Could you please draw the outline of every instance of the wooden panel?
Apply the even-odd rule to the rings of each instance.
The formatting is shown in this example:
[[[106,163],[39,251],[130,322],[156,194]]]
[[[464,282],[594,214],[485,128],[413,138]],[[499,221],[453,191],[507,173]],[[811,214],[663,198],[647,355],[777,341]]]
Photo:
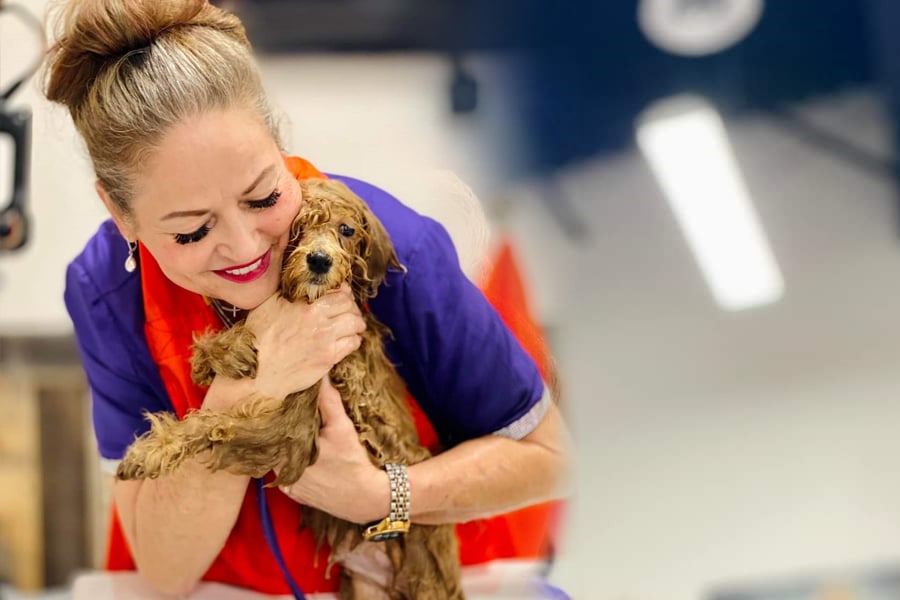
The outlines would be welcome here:
[[[100,458],[90,417],[90,411],[86,411],[84,427],[85,434],[84,465],[86,488],[86,501],[87,509],[86,518],[89,528],[90,567],[94,569],[104,569],[108,541],[112,498],[113,477],[101,472],[100,465]]]
[[[85,464],[85,437],[88,432],[84,426],[88,410],[87,391],[77,380],[65,385],[50,386],[42,380],[38,396],[40,407],[41,473],[42,477],[45,551],[44,560],[45,585],[49,587],[66,585],[72,573],[90,567],[90,539],[89,522],[84,518],[88,515]]]
[[[34,387],[26,377],[0,373],[0,432],[0,503],[0,544],[6,564],[0,565],[0,573],[22,590],[36,590],[42,588],[44,581],[43,558],[42,493],[40,471],[38,404]]]
[[[87,388],[80,370],[60,365],[14,370],[0,370],[0,520],[0,579],[11,581],[15,587],[28,591],[67,583],[74,572],[91,566],[92,524],[90,502],[96,492],[91,487],[94,482],[87,474],[89,429]]]

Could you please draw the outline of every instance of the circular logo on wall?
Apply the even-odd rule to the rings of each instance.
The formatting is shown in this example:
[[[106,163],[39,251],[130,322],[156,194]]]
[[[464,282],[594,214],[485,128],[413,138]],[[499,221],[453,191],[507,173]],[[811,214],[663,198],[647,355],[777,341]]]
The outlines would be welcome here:
[[[764,0],[640,0],[638,11],[638,23],[645,36],[658,47],[674,54],[689,56],[702,56],[716,53],[731,47],[745,38],[757,25],[763,13]]]

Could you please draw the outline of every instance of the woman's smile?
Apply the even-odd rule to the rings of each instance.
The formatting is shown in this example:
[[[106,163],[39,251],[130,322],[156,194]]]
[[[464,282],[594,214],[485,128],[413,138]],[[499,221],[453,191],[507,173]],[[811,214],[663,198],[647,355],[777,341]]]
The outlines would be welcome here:
[[[255,280],[264,275],[270,266],[272,250],[268,249],[264,254],[248,264],[231,267],[230,268],[212,271],[224,279],[238,283],[247,283]]]

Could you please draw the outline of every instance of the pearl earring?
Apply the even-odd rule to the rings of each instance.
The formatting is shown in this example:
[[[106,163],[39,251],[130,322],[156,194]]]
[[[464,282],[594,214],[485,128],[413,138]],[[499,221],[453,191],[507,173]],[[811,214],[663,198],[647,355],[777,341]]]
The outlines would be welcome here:
[[[128,255],[125,261],[124,266],[125,270],[130,273],[135,271],[137,267],[137,263],[134,254],[137,248],[137,243],[129,241],[128,243],[129,249]]]

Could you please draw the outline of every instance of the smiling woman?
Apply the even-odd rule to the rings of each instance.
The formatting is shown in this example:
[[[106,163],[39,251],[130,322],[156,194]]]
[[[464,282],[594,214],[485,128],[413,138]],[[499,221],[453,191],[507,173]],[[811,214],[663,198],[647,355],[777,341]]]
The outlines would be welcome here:
[[[169,279],[183,288],[208,297],[221,299],[238,308],[253,309],[274,293],[278,287],[279,270],[270,265],[281,265],[293,216],[297,214],[301,200],[298,182],[288,171],[279,148],[261,119],[247,109],[237,108],[194,115],[173,126],[161,139],[141,170],[134,175],[134,193],[128,212],[122,212],[99,182],[97,189],[123,236],[128,240],[139,239]]]
[[[95,430],[106,470],[112,474],[130,444],[150,427],[142,415],[166,410],[180,418],[197,409],[226,410],[260,397],[278,398],[314,386],[358,346],[366,324],[346,284],[311,302],[289,303],[275,295],[292,222],[303,202],[299,180],[326,176],[304,159],[284,156],[240,21],[202,0],[68,0],[58,18],[57,42],[48,56],[46,96],[68,108],[90,154],[97,177],[96,188],[111,216],[68,267],[65,297],[91,387]],[[405,468],[412,527],[487,518],[560,495],[568,462],[566,430],[535,365],[480,292],[463,274],[448,235],[441,225],[410,210],[386,192],[352,178],[340,177],[382,222],[404,269],[391,270],[367,308],[393,332],[387,349],[427,426],[438,434],[431,458]],[[391,514],[391,474],[370,462],[334,388],[322,384],[317,460],[290,489],[263,488],[244,475],[207,470],[202,459],[188,459],[177,472],[147,481],[118,481],[113,489],[116,513],[109,551],[109,568],[136,569],[155,589],[184,596],[201,578],[271,593],[332,591],[343,581],[335,569],[350,569],[383,584],[391,581],[391,568],[380,546],[369,544],[332,569],[301,522],[297,502],[364,526]],[[227,306],[247,311],[245,326],[252,334],[259,369],[253,379],[215,378],[207,389],[193,384],[188,363],[195,334],[232,325]],[[498,521],[487,520],[461,534],[461,558],[470,563],[540,554],[547,532],[536,528],[531,540]]]

